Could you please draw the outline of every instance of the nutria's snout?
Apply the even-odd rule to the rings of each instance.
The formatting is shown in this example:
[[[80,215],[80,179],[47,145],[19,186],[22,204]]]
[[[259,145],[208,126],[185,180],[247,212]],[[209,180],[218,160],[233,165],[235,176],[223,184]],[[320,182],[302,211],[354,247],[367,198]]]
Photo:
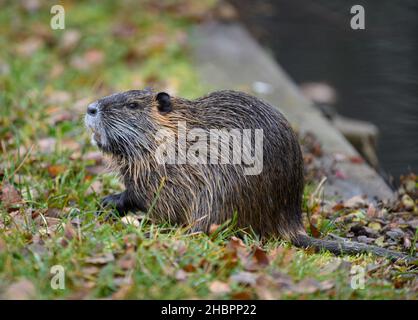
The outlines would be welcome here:
[[[99,107],[98,109],[98,103],[96,102],[89,104],[87,108],[87,114],[92,117],[95,117],[97,115]]]
[[[92,144],[97,145],[101,149],[103,149],[105,145],[105,134],[104,136],[103,131],[100,121],[101,123],[100,106],[96,100],[95,102],[88,104],[85,117],[85,124],[88,129],[92,132],[91,140]]]
[[[86,126],[92,133],[92,143],[98,146],[101,151],[122,158],[136,159],[142,157],[144,153],[149,153],[154,151],[150,149],[151,140],[155,140],[153,134],[155,130],[156,124],[150,115],[155,104],[154,97],[150,91],[140,90],[132,90],[114,94],[102,98],[88,105],[86,109],[85,122]],[[161,113],[169,111],[169,104],[167,101],[167,97],[161,94],[159,99],[166,98],[163,111],[161,106],[156,110]]]

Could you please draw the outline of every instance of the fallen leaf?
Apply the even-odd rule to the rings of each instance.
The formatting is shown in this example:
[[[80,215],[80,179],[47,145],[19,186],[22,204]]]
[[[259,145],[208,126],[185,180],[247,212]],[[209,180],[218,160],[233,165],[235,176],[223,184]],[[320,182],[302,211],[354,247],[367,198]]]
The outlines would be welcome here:
[[[34,284],[29,280],[24,278],[14,283],[7,288],[3,296],[7,299],[12,300],[25,300],[34,299],[36,296],[36,290]]]
[[[136,258],[134,254],[130,253],[129,253],[127,254],[126,254],[117,260],[117,264],[121,269],[126,270],[133,270],[136,264]]]
[[[65,213],[61,210],[57,208],[48,208],[45,214],[45,216],[51,217],[54,218],[61,218],[64,214]]]
[[[64,236],[67,240],[71,240],[75,238],[77,234],[76,230],[75,229],[71,223],[66,223],[64,227]]]
[[[250,272],[242,271],[235,274],[230,277],[230,281],[239,283],[247,285],[254,286],[256,283],[258,276],[255,274]]]
[[[380,223],[378,222],[371,222],[368,224],[369,228],[370,228],[376,231],[378,231],[382,229],[382,227]]]
[[[366,204],[366,203],[365,199],[361,196],[358,195],[351,198],[344,202],[344,207],[349,208],[361,208],[365,206]]]
[[[375,245],[379,246],[380,247],[384,247],[385,242],[384,241],[384,236],[382,236],[378,238],[374,241]]]
[[[249,271],[256,271],[265,267],[268,266],[269,262],[268,256],[264,250],[256,246],[253,248],[253,252],[244,259],[244,268]]]
[[[293,281],[291,277],[288,275],[279,271],[275,271],[272,273],[272,277],[275,284],[278,288],[283,289],[287,288],[293,285]],[[258,280],[262,280],[264,279],[260,279]]]
[[[92,182],[92,183],[89,187],[86,192],[86,195],[95,194],[100,194],[103,190],[103,183],[101,181],[97,180],[96,180]],[[122,222],[124,223],[123,220]]]
[[[74,49],[78,44],[81,38],[81,34],[78,30],[72,29],[68,30],[67,29],[61,37],[60,36],[59,49],[64,53],[68,53]]]
[[[182,269],[187,272],[192,272],[196,271],[196,267],[192,264],[189,264],[185,265]]]
[[[406,194],[402,196],[401,203],[403,207],[406,211],[411,211],[413,210],[415,206],[415,202],[414,201],[409,195]]]
[[[90,266],[82,268],[82,272],[83,274],[88,276],[95,275],[99,273],[101,269],[95,266]]]
[[[16,48],[17,54],[23,57],[30,57],[35,54],[38,50],[42,48],[44,44],[43,43],[42,39],[38,37],[30,37],[17,45]]]
[[[140,225],[139,221],[138,220],[135,216],[131,215],[128,215],[121,218],[121,222],[125,225],[131,225],[135,227],[139,227]]]
[[[56,140],[55,138],[45,138],[38,140],[37,147],[39,152],[49,154],[47,153],[51,153],[55,150]]]
[[[338,203],[332,207],[332,210],[335,212],[339,211],[345,208],[343,203]]]
[[[51,165],[47,167],[48,172],[51,177],[56,177],[61,174],[65,172],[67,170],[67,166],[63,165]]]
[[[247,291],[239,291],[241,292],[236,292],[231,295],[231,298],[235,300],[248,300],[252,299],[252,295],[251,292]]]
[[[209,285],[209,289],[212,293],[217,294],[225,294],[230,292],[231,290],[228,284],[227,283],[216,280]]]
[[[228,247],[236,249],[237,248],[245,248],[245,245],[242,240],[234,236],[232,236],[228,244]]]
[[[215,233],[218,229],[221,226],[218,224],[211,224],[209,228],[209,235],[211,235]]]
[[[369,205],[366,213],[367,217],[372,218],[378,217],[377,216],[377,211],[373,204],[371,202]]]
[[[409,236],[404,236],[403,243],[403,244],[405,248],[406,249],[410,249],[411,247],[411,240],[407,237]]]
[[[90,257],[85,259],[85,262],[92,264],[97,264],[101,265],[106,264],[115,260],[114,255],[111,253],[104,253],[106,254],[101,254],[96,256]]]
[[[0,200],[2,203],[4,207],[9,208],[13,207],[16,205],[21,203],[22,199],[21,195],[19,193],[13,185],[6,183],[5,183],[1,186],[0,191]]]
[[[184,241],[179,240],[175,240],[172,245],[172,247],[178,254],[178,255],[182,256],[187,251],[187,247]]]
[[[341,260],[337,258],[334,259],[326,264],[326,265],[319,270],[319,275],[327,275],[331,274],[340,268],[341,264]]]
[[[320,284],[316,280],[308,278],[306,278],[294,285],[288,290],[294,293],[303,294],[311,294],[316,292],[320,290]]]
[[[178,281],[182,281],[186,280],[188,276],[187,272],[185,272],[185,271],[181,269],[176,271],[175,277]]]
[[[95,65],[100,64],[104,61],[105,55],[103,51],[96,49],[90,49],[85,53],[84,57],[88,64]]]
[[[312,234],[312,235],[314,238],[318,238],[322,235],[321,234],[317,227],[310,221],[309,222],[310,230]]]

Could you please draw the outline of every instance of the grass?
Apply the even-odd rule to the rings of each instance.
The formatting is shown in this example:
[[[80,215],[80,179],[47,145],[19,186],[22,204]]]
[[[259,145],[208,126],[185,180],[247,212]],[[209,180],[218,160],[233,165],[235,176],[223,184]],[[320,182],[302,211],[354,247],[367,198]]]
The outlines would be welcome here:
[[[416,298],[408,283],[410,274],[403,266],[388,266],[383,260],[365,256],[336,258],[327,253],[317,254],[293,248],[283,241],[272,239],[266,243],[260,243],[256,236],[237,231],[227,224],[211,235],[187,233],[187,228],[156,224],[143,217],[134,225],[120,219],[106,221],[95,215],[99,198],[122,188],[112,174],[96,174],[102,165],[95,157],[82,121],[83,112],[87,103],[108,93],[151,85],[160,88],[167,88],[176,94],[190,98],[200,96],[206,89],[200,85],[189,58],[186,38],[188,30],[213,5],[207,1],[199,5],[191,1],[166,1],[163,10],[148,0],[132,8],[128,1],[118,5],[112,1],[103,1],[92,6],[86,2],[66,1],[66,30],[50,30],[49,25],[49,4],[45,3],[32,13],[17,3],[11,3],[0,10],[0,183],[3,193],[0,208],[0,297],[31,297],[40,299],[63,298],[125,298],[168,299],[203,298],[364,299]],[[366,272],[366,289],[354,291],[350,286],[350,269],[352,265],[369,266],[378,262],[379,268]],[[51,289],[51,268],[59,264],[65,269],[65,290]],[[11,186],[19,192],[12,203],[5,201],[6,186]],[[72,29],[78,38],[73,44],[66,37]],[[235,235],[243,239],[242,245]]]

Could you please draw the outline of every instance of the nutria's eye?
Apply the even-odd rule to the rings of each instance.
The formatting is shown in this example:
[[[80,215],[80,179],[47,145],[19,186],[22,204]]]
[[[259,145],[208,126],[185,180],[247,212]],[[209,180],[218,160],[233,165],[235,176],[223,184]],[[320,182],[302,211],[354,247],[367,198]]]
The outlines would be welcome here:
[[[136,102],[132,102],[128,104],[127,103],[127,108],[133,110],[138,108],[139,106],[140,105]]]

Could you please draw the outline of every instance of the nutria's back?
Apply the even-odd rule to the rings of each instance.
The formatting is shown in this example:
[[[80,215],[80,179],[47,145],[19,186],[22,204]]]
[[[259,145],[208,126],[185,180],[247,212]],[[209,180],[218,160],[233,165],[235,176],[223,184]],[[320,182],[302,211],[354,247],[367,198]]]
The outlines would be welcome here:
[[[276,235],[289,240],[298,247],[311,247],[317,250],[328,250],[336,254],[355,254],[369,252],[395,260],[415,261],[401,253],[374,246],[343,240],[333,241],[310,238],[303,229],[301,211],[303,184],[303,163],[300,148],[294,133],[281,113],[266,103],[245,93],[230,91],[219,91],[195,100],[189,100],[172,97],[163,92],[156,94],[151,91],[133,90],[103,98],[89,105],[86,117],[86,124],[93,132],[93,139],[102,151],[110,155],[112,165],[120,174],[127,190],[105,197],[102,201],[103,206],[113,205],[120,214],[137,210],[147,211],[156,219],[178,224],[190,224],[193,230],[208,231],[211,224],[220,224],[231,218],[236,212],[238,227],[252,229],[261,236]]]
[[[139,208],[149,210],[152,205],[151,216],[177,224],[192,223],[193,229],[207,231],[211,224],[220,224],[237,214],[237,227],[250,228],[262,236],[279,235],[288,239],[302,230],[301,207],[303,187],[303,161],[298,141],[288,122],[278,110],[257,98],[244,93],[232,91],[218,91],[196,100],[188,100],[169,96],[168,94],[137,90],[113,95],[99,100],[90,106],[91,111],[85,120],[95,134],[95,138],[102,150],[111,155],[112,163],[122,176],[126,189],[122,201],[128,209]]]

